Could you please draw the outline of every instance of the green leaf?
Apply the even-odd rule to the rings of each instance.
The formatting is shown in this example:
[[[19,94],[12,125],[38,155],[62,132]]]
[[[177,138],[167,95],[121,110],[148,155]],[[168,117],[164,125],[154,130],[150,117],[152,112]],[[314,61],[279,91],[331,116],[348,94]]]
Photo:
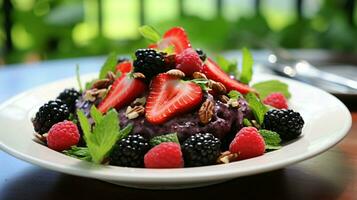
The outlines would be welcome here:
[[[190,81],[200,86],[203,91],[207,91],[211,90],[207,85],[209,81],[210,80],[204,79],[194,79],[190,80]]]
[[[83,89],[80,76],[80,68],[78,64],[76,66],[76,77],[77,83],[81,94],[83,91]]]
[[[115,72],[115,68],[117,64],[117,54],[113,52],[114,53],[110,53],[101,69],[99,75],[99,79],[104,79],[109,71]]]
[[[254,84],[252,87],[256,89],[256,90],[259,94],[261,99],[263,99],[270,94],[274,92],[278,92],[282,93],[285,97],[289,99],[291,96],[291,95],[288,89],[288,85],[278,80],[268,80],[270,81],[265,81]]]
[[[159,33],[152,27],[148,25],[144,25],[144,26],[139,27],[139,31],[142,36],[151,42],[156,43],[161,39],[161,37]]]
[[[71,149],[62,151],[62,153],[64,153],[66,155],[83,160],[90,161],[91,159],[91,155],[90,157],[89,151],[87,147],[82,147],[72,146]]]
[[[168,134],[162,135],[154,137],[149,141],[151,142],[149,142],[151,146],[155,146],[161,143],[166,142],[174,142],[179,144],[179,139],[178,141],[177,133],[170,133]]]
[[[77,114],[79,122],[84,134],[83,136],[86,142],[89,139],[92,133],[91,132],[91,126],[87,118],[82,110],[77,110]]]
[[[281,141],[282,141],[278,133],[277,133],[273,131],[262,129],[260,130],[259,131],[259,132],[262,136],[263,137],[266,144],[271,145],[280,145]]]
[[[219,56],[216,57],[216,61],[219,66],[227,73],[235,76],[235,78],[239,79],[239,73],[237,60],[229,60],[224,57],[219,55]]]
[[[98,80],[99,79],[94,79],[85,83],[85,90],[88,90],[92,88],[94,82]]]
[[[93,162],[98,164],[102,162],[104,158],[108,155],[118,139],[120,135],[120,129],[119,124],[118,113],[113,108],[104,116],[100,116],[99,113],[94,114],[98,118],[94,121],[98,121],[97,122],[94,127],[92,133],[90,124],[88,120],[84,114],[83,111],[79,110],[77,112],[81,127],[84,133],[84,138],[88,148],[89,153],[91,156]],[[92,107],[91,114],[95,112]],[[128,130],[124,130],[125,134]]]
[[[260,126],[263,122],[265,113],[269,110],[268,109],[260,100],[254,93],[248,93],[245,97],[246,101],[248,102],[249,106],[252,111],[254,116]]]
[[[239,99],[240,96],[241,98],[242,94],[241,93],[235,90],[232,90],[227,94],[229,98],[234,99]]]
[[[170,45],[163,50],[161,51],[163,52],[168,54],[168,55],[176,53],[175,52],[175,47],[172,45]]]
[[[247,84],[251,81],[253,73],[253,57],[249,50],[247,48],[243,48],[242,51],[242,70],[239,81],[240,80],[243,83]]]
[[[246,118],[243,118],[243,124],[245,127],[249,127],[253,126],[251,122]]]
[[[96,124],[100,123],[103,118],[103,114],[94,106],[96,105],[93,105],[90,110],[91,117],[92,117],[95,123]]]
[[[120,130],[119,135],[118,141],[119,140],[120,140],[127,137],[131,132],[133,128],[133,125],[132,124],[128,124],[125,128]]]
[[[87,142],[87,145],[93,160],[93,162],[97,163],[101,163],[102,161],[107,155],[113,147],[118,139],[119,137],[119,121],[117,112],[113,109],[111,109],[103,118],[100,122],[101,123],[96,124],[93,130],[93,132],[91,136]]]

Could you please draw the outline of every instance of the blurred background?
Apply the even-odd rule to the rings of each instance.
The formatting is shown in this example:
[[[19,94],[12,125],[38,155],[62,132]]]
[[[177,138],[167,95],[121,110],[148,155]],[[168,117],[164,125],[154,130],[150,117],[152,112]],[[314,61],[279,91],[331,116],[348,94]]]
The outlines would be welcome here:
[[[164,0],[19,0],[0,0],[0,25],[0,67],[12,63],[31,63],[45,60],[102,55],[114,50],[123,54],[131,52],[147,44],[139,35],[137,28],[144,24],[153,25],[161,34],[170,27],[176,25],[183,26],[188,33],[194,47],[201,47],[207,51],[216,52],[239,49],[244,46],[254,49],[258,49],[270,47],[282,47],[290,49],[306,48],[311,49],[326,49],[338,52],[345,52],[352,53],[357,52],[357,6],[354,0]]]

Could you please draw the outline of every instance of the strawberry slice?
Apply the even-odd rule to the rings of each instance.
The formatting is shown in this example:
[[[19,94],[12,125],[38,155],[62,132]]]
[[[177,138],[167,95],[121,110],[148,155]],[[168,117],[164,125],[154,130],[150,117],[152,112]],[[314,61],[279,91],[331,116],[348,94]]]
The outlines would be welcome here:
[[[152,80],[150,93],[147,99],[146,108],[146,118],[150,123],[155,124],[161,124],[169,119],[174,116],[188,111],[194,108],[200,104],[202,100],[203,94],[201,88],[196,83],[183,81],[171,75],[165,74],[159,74]]]
[[[192,47],[191,46],[185,31],[182,27],[174,27],[169,30],[163,35],[163,39],[156,44],[153,44],[149,45],[149,48],[158,48],[159,50],[163,50],[167,48],[172,45],[175,47],[175,53],[180,54],[184,49]]]
[[[128,61],[125,61],[118,63],[116,67],[116,72],[121,72],[123,74],[131,72],[133,68],[132,62]]]
[[[208,57],[203,67],[202,73],[204,73],[207,77],[207,78],[220,82],[225,85],[225,86],[228,91],[233,90],[235,90],[243,94],[246,94],[250,92],[255,92],[254,89],[249,87],[249,86],[232,79],[211,59],[209,58]]]
[[[110,108],[114,108],[119,109],[124,106],[135,100],[138,97],[144,93],[146,89],[146,85],[145,84],[142,80],[133,78],[128,74],[123,74],[123,75],[116,79],[111,88],[106,96],[100,103],[98,107],[99,110],[103,113],[107,112]]]

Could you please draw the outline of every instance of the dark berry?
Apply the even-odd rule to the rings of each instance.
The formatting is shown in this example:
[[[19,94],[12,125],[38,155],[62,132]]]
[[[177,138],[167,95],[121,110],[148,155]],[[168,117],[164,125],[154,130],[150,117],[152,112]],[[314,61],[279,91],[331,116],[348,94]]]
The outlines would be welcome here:
[[[66,89],[62,92],[61,92],[57,98],[58,99],[59,99],[67,105],[70,111],[71,112],[73,113],[76,109],[76,103],[79,97],[80,97],[80,93],[76,90],[73,88],[69,89]]]
[[[263,128],[277,132],[283,140],[289,140],[297,138],[300,134],[301,134],[304,123],[304,121],[300,114],[290,109],[288,110],[284,109],[280,110],[276,109],[272,109],[266,113],[264,117]]]
[[[127,137],[117,142],[110,156],[110,164],[112,165],[130,167],[143,167],[144,163],[144,156],[149,149],[150,147],[148,142],[145,138],[140,135],[136,134],[132,135],[130,135]]]
[[[34,129],[37,133],[42,134],[47,133],[53,125],[59,122],[61,122],[69,118],[70,113],[68,108],[67,105],[60,100],[56,100],[54,101],[50,101],[42,106],[36,114],[35,117],[32,121],[33,123]]]
[[[213,164],[217,161],[216,160],[220,154],[220,149],[221,143],[219,139],[215,137],[210,133],[199,133],[189,137],[182,145],[182,150],[184,157],[186,167],[187,166],[203,166]]]
[[[206,53],[201,50],[201,49],[198,48],[196,49],[195,50],[199,56],[202,61],[204,62],[205,61],[207,57]]]
[[[135,53],[136,59],[133,63],[134,67],[134,72],[140,72],[144,74],[146,78],[150,79],[156,75],[158,74],[166,71],[165,62],[165,60],[163,54],[153,49],[138,49]]]
[[[120,57],[117,61],[117,65],[118,64],[125,61],[129,61],[129,59],[124,57]]]

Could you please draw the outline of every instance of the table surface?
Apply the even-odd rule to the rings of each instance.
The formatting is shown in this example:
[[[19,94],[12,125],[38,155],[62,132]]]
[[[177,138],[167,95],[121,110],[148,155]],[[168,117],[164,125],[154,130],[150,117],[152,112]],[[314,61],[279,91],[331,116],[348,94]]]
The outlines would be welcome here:
[[[38,200],[47,199],[66,199],[70,198],[83,199],[165,199],[191,199],[199,197],[204,198],[226,199],[234,197],[236,199],[357,199],[357,112],[352,112],[353,124],[348,134],[339,144],[322,154],[313,158],[285,168],[266,173],[240,178],[216,185],[200,188],[174,191],[161,191],[141,190],[122,187],[96,180],[68,175],[41,168],[17,159],[0,150],[0,200],[34,199]],[[63,78],[73,76],[76,63],[81,65],[81,73],[95,72],[103,61],[102,56],[94,58],[62,60],[24,66],[20,65],[0,69],[0,103],[11,96],[32,87]]]

